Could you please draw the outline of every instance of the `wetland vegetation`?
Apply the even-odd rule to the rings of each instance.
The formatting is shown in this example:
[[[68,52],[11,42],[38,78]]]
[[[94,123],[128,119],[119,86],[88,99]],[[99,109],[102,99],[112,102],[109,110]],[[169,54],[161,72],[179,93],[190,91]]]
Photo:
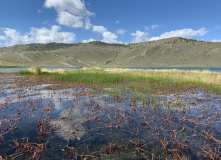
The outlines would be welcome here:
[[[220,159],[221,157],[221,81],[221,73],[217,73],[206,71],[201,72],[195,71],[179,71],[175,70],[171,71],[166,70],[152,71],[121,69],[98,69],[64,70],[53,71],[43,70],[39,66],[31,69],[22,71],[18,73],[2,73],[0,80],[0,139],[1,151],[0,155],[2,159],[112,159]]]
[[[23,66],[10,66],[2,65],[4,66],[0,65],[0,68],[23,68]]]

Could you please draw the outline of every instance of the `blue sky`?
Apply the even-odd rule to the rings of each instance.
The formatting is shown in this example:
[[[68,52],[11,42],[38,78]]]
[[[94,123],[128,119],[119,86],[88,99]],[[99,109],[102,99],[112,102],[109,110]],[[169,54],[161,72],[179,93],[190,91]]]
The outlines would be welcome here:
[[[183,1],[175,0],[91,0],[19,0],[1,0],[0,5],[0,47],[16,45],[17,44],[42,43],[56,42],[69,43],[88,42],[96,40],[103,41],[109,43],[121,43],[125,44],[156,40],[173,37],[180,37],[208,41],[221,42],[221,0],[187,0]]]

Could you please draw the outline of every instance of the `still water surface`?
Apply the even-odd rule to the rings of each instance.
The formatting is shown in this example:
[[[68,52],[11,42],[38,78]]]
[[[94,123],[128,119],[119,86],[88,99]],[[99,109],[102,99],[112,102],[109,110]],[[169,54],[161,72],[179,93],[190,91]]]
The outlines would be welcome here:
[[[188,68],[182,67],[184,68],[180,67],[181,68],[173,67],[167,67],[163,68],[157,67],[121,67],[123,68],[130,69],[134,69],[151,70],[164,70],[162,69],[174,70],[172,69],[187,71],[194,71],[192,70],[202,71],[207,70],[213,72],[221,72],[221,68]],[[22,70],[29,69],[27,68],[0,68],[0,72],[18,72]],[[42,68],[50,70],[65,69],[82,69],[82,67],[42,67]]]

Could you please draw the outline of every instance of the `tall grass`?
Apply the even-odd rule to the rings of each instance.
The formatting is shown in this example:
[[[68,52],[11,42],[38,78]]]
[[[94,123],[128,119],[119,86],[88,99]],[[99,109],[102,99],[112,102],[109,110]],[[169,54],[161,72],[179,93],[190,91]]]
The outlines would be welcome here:
[[[115,74],[110,74],[102,70],[88,70],[86,71],[82,70],[78,70],[76,71],[65,71],[65,72],[61,74],[62,73],[56,73],[52,74],[52,78],[55,80],[57,80],[65,82],[78,82],[94,84],[103,83],[121,83],[126,81],[127,79],[127,77],[123,75]]]
[[[41,75],[42,74],[41,67],[40,66],[36,66],[35,68],[34,66],[35,74],[37,75]]]
[[[18,72],[20,73],[18,74],[25,75],[34,75],[34,73],[29,70],[23,70]]]
[[[37,67],[33,67],[29,69],[20,71],[19,74],[26,75],[42,75],[43,72],[42,71],[40,66],[35,66]]]
[[[34,75],[43,75],[48,74],[54,80],[62,82],[78,82],[91,85],[95,84],[100,86],[111,85],[116,87],[122,86],[129,87],[132,91],[137,90],[140,92],[160,92],[164,93],[169,91],[171,92],[175,91],[179,91],[192,88],[199,89],[216,91],[221,93],[221,73],[214,73],[206,71],[201,72],[193,71],[189,72],[173,70],[173,71],[166,70],[162,71],[156,71],[134,70],[122,69],[118,70],[112,69],[92,69],[72,70],[58,71],[46,72],[42,72],[37,66],[31,71]],[[22,72],[29,74],[30,72],[26,71]]]
[[[155,77],[166,78],[176,80],[182,80],[193,81],[209,83],[216,84],[221,84],[221,73],[217,73],[208,71],[209,70],[199,71],[188,71],[170,70],[129,70],[131,69],[124,70],[114,69],[111,71],[120,72],[126,72],[129,74],[136,76],[151,77]]]

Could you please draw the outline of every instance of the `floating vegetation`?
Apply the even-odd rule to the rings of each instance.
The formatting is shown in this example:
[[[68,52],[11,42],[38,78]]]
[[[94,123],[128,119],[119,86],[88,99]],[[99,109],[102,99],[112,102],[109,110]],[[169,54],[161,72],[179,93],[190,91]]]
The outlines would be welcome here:
[[[221,96],[209,88],[201,85],[195,86],[190,83],[181,84],[171,80],[151,77],[139,76],[131,76],[129,72],[125,75],[120,72],[108,72],[104,70],[92,70],[82,71],[66,71],[63,73],[47,73],[42,72],[39,76],[2,73],[0,81],[0,159],[116,159],[221,159]]]

